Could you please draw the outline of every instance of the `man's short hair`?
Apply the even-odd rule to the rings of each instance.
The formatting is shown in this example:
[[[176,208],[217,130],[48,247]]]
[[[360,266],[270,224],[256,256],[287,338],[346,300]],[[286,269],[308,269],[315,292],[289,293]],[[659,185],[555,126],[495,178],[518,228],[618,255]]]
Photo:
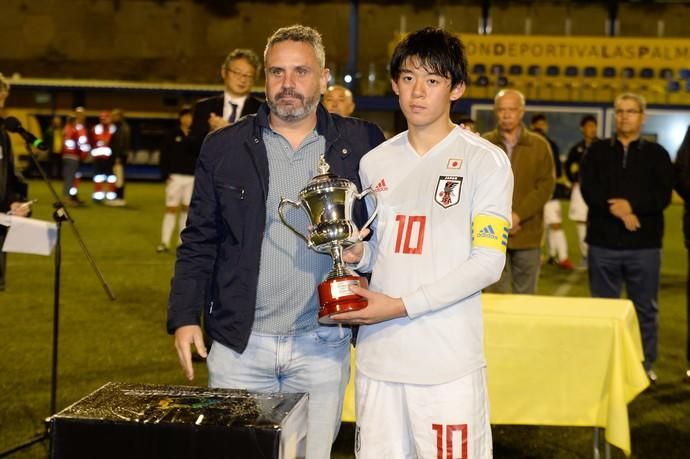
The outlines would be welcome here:
[[[259,58],[256,53],[249,49],[238,48],[230,52],[226,57],[223,66],[224,69],[228,69],[231,62],[240,59],[244,59],[248,61],[254,68],[256,73],[259,73],[261,68],[261,63]]]
[[[421,66],[431,73],[440,75],[451,80],[451,87],[454,87],[460,83],[467,84],[467,74],[468,65],[464,46],[458,37],[440,28],[427,27],[406,36],[396,47],[390,60],[390,72],[392,80],[397,81],[400,75],[403,66],[408,58],[418,59]]]
[[[9,92],[10,88],[10,84],[8,80],[6,79],[2,73],[0,73],[0,92]]]
[[[265,64],[267,54],[271,47],[278,43],[285,41],[291,41],[307,43],[312,46],[315,52],[320,71],[325,68],[325,51],[321,34],[313,28],[302,25],[296,24],[291,26],[280,28],[273,33],[268,39],[264,52],[264,62]]]
[[[521,91],[515,89],[509,88],[511,89],[503,89],[498,92],[494,98],[494,104],[496,104],[500,98],[504,96],[509,93],[512,93],[517,95],[520,101],[521,106],[524,108],[526,104],[525,96],[524,95]]]
[[[625,92],[616,97],[614,104],[614,109],[618,105],[620,101],[625,100],[631,100],[635,101],[638,105],[638,107],[643,114],[646,110],[646,99],[642,96],[638,94],[630,92]]]
[[[596,117],[593,115],[586,115],[581,118],[580,125],[580,127],[584,127],[586,123],[592,122],[598,125],[598,121]]]
[[[341,85],[335,84],[336,85],[331,85],[327,88],[326,93],[326,94],[330,93],[334,91],[341,90],[348,98],[352,99],[353,95],[351,91],[351,90],[346,87]]]

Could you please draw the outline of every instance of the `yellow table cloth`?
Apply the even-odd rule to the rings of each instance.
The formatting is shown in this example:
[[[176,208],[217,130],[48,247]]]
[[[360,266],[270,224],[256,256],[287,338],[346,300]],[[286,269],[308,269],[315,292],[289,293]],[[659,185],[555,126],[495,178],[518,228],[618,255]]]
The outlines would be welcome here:
[[[633,304],[629,300],[513,295],[482,294],[485,329],[485,349],[488,368],[488,382],[492,424],[579,426],[601,427],[605,429],[606,440],[629,455],[631,448],[627,404],[649,385],[642,363],[643,357],[639,328]],[[355,420],[353,375],[347,389],[342,420],[351,422]]]

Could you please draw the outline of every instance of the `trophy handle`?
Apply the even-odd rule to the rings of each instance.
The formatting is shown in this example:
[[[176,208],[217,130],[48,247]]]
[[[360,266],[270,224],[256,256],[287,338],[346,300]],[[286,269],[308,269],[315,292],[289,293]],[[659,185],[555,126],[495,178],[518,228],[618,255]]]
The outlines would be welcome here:
[[[302,208],[301,203],[290,200],[282,196],[278,208],[278,212],[280,220],[291,230],[306,242],[310,248],[313,244],[299,231],[292,226],[286,219],[283,213],[283,208],[285,205],[289,205],[295,208]]]
[[[361,231],[369,227],[377,215],[378,209],[378,200],[374,191],[371,187],[370,187],[355,196],[358,199],[363,199],[366,195],[371,194],[374,200],[375,204],[374,210],[369,218],[365,223],[359,230],[360,234],[359,238],[361,241]]]

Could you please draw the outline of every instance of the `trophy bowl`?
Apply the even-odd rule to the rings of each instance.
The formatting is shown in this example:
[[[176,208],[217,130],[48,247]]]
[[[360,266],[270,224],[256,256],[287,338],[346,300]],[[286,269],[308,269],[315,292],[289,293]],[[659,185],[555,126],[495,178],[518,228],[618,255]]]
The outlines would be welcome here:
[[[278,208],[279,217],[284,224],[306,242],[308,247],[318,252],[330,254],[333,261],[333,267],[324,281],[319,284],[318,289],[320,305],[319,314],[319,323],[330,324],[336,323],[329,317],[333,314],[361,309],[367,306],[367,300],[360,296],[350,292],[350,286],[355,285],[367,288],[368,284],[366,279],[346,267],[342,259],[343,250],[361,240],[361,231],[369,226],[375,217],[378,209],[378,205],[360,230],[352,221],[352,211],[355,201],[361,199],[370,194],[375,200],[375,195],[371,187],[359,193],[355,184],[349,180],[328,172],[330,168],[323,155],[321,155],[317,176],[313,177],[300,192],[296,202],[282,196]],[[284,213],[286,206],[303,209],[310,220],[308,234],[304,235],[288,222]]]

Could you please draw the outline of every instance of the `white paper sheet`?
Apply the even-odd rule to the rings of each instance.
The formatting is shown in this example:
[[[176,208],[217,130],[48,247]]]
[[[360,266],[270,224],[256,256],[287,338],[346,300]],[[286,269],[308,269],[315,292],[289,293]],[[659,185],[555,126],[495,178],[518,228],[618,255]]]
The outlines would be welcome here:
[[[9,215],[0,212],[0,224],[9,226],[2,251],[7,252],[21,253],[41,255],[50,255],[57,240],[57,225],[51,222]]]

